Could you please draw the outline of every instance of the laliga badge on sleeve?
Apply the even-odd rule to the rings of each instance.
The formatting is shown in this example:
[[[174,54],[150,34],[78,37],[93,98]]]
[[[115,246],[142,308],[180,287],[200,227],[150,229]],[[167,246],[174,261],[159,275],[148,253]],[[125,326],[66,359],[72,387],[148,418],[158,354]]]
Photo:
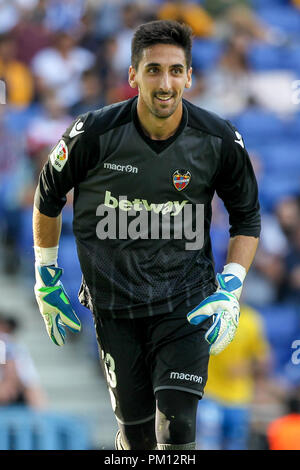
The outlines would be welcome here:
[[[50,155],[50,160],[53,166],[57,171],[61,172],[68,159],[68,149],[66,143],[62,140],[60,140],[60,141],[53,150]]]

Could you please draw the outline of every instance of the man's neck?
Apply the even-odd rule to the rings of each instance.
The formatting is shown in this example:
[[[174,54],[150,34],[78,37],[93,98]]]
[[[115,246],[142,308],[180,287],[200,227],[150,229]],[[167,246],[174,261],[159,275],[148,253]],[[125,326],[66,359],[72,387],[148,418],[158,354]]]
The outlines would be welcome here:
[[[157,117],[145,109],[145,104],[144,107],[138,99],[137,108],[137,113],[140,124],[145,135],[154,140],[166,140],[175,134],[181,122],[183,110],[182,106],[182,102],[180,102],[176,110],[170,117],[162,119]]]

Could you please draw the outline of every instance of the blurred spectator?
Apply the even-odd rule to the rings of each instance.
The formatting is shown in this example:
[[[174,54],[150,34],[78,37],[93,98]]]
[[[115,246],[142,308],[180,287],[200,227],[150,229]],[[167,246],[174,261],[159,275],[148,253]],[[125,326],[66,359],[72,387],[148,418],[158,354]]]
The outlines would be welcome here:
[[[5,273],[10,275],[15,274],[18,270],[20,262],[19,255],[17,247],[20,234],[20,214],[24,195],[25,195],[27,188],[32,186],[33,181],[32,176],[32,169],[29,161],[24,152],[24,145],[22,135],[13,133],[8,127],[5,118],[5,109],[2,105],[0,108],[0,139],[1,143],[0,148],[0,240],[2,247],[1,266]]]
[[[95,33],[100,40],[105,40],[106,38],[116,34],[116,32],[120,30],[122,26],[121,10],[119,2],[102,2],[102,4],[97,6],[93,5],[94,10],[96,19],[95,24]]]
[[[284,411],[284,402],[286,398],[287,390],[287,385],[285,381],[281,381],[278,377],[273,377],[271,368],[270,367],[268,380],[265,375],[266,374],[256,373],[255,382],[254,393],[251,412],[251,434],[249,448],[255,450],[268,450],[267,433],[267,429],[270,422],[280,416],[281,416]]]
[[[46,93],[42,96],[41,107],[41,113],[32,119],[26,133],[27,145],[27,152],[34,160],[38,168],[38,172],[40,171],[41,167],[45,162],[38,162],[39,151],[43,150],[46,147],[48,151],[55,145],[62,135],[72,122],[71,116],[67,113],[66,109],[52,90],[52,91]]]
[[[5,316],[1,313],[0,318],[0,339],[5,342],[7,354],[7,360],[6,364],[0,366],[0,404],[7,405],[24,404],[37,409],[45,407],[46,402],[45,395],[40,385],[38,375],[30,355],[26,348],[14,340],[14,335],[18,327],[18,323],[14,318]]]
[[[254,262],[247,276],[247,280],[244,291],[244,300],[249,303],[258,307],[268,304],[272,304],[282,300],[282,293],[284,283],[285,273],[284,258],[288,251],[288,241],[275,215],[270,213],[262,213],[262,228],[260,242]]]
[[[131,61],[131,42],[133,34],[135,29],[142,21],[142,11],[136,2],[132,2],[134,3],[129,3],[122,7],[121,14],[122,21],[122,25],[121,30],[115,33],[116,41],[116,50],[114,55],[111,59],[114,70],[121,75],[121,76],[127,83],[128,66]]]
[[[222,54],[216,67],[208,71],[205,78],[206,82],[205,93],[202,92],[198,97],[194,97],[193,102],[200,107],[208,107],[208,109],[222,115],[228,116],[240,113],[253,103],[253,98],[250,87],[251,73],[247,58],[247,51],[250,43],[250,39],[249,35],[243,32],[235,32],[226,43]]]
[[[99,36],[96,30],[96,20],[95,15],[96,15],[95,11],[90,9],[86,9],[85,13],[82,18],[80,28],[78,32],[79,44],[82,48],[86,49],[95,54],[97,54],[100,42]]]
[[[162,4],[157,13],[158,19],[165,20],[174,20],[188,24],[192,29],[195,36],[200,37],[208,37],[212,35],[214,31],[214,23],[212,19],[208,13],[201,6],[195,2],[183,0],[177,0],[170,2],[166,2]]]
[[[268,426],[267,435],[270,450],[300,450],[300,389],[295,389],[286,400],[286,414],[276,419]]]
[[[206,10],[214,17],[224,17],[226,13],[230,8],[238,6],[245,6],[249,8],[251,4],[251,0],[204,0],[203,5]]]
[[[51,31],[64,32],[69,31],[74,33],[79,27],[81,18],[84,12],[84,0],[48,0],[46,4],[45,26]]]
[[[281,33],[277,29],[273,29],[269,24],[263,24],[256,14],[251,0],[205,0],[203,5],[207,12],[215,19],[215,34],[216,36],[224,39],[233,32],[242,32],[249,35],[253,39],[260,41],[265,41],[269,43],[278,44],[282,41],[283,38]]]
[[[208,373],[208,379],[205,390],[205,398],[199,402],[198,413],[198,428],[197,441],[200,449],[231,450],[243,450],[247,449],[250,431],[250,406],[253,400],[255,377],[258,372],[266,377],[269,364],[269,347],[264,335],[259,314],[248,306],[242,304],[239,325],[234,341],[219,355],[210,357]]]
[[[105,89],[110,86],[114,83],[120,81],[120,77],[115,71],[113,65],[115,55],[117,51],[117,42],[115,36],[109,36],[102,42],[100,47],[98,48],[95,69],[97,69],[99,73],[100,77],[103,82]]]
[[[17,374],[16,365],[14,360],[13,355],[9,346],[6,335],[0,332],[0,340],[4,341],[5,347],[6,359],[4,364],[0,363],[0,406],[11,404],[17,398],[19,386],[19,382]]]
[[[76,103],[72,106],[70,110],[73,117],[76,117],[81,114],[103,107],[105,104],[104,92],[103,87],[98,71],[95,69],[89,69],[83,73],[81,81],[82,87],[81,100]]]
[[[93,66],[95,58],[91,52],[76,45],[76,39],[71,35],[65,32],[58,32],[55,37],[54,43],[53,47],[43,49],[34,56],[32,63],[32,69],[36,78],[37,86],[37,90],[40,96],[50,89],[54,89],[60,102],[67,107],[71,106],[81,97],[80,92],[80,79],[83,72]]]
[[[246,301],[258,307],[269,303],[284,302],[298,302],[300,298],[300,279],[299,275],[300,267],[300,248],[299,244],[300,230],[300,206],[298,198],[294,197],[288,197],[279,201],[275,207],[275,214],[263,214],[262,219],[262,229],[260,243],[253,265],[248,275],[244,293]]]
[[[116,102],[120,102],[128,99],[133,97],[138,94],[138,90],[134,89],[129,86],[128,82],[124,81],[122,82],[121,82],[115,86],[111,85],[107,90],[106,97],[107,103],[110,104]]]
[[[18,22],[19,18],[19,11],[17,7],[16,2],[13,0],[9,2],[6,0],[0,0],[0,34],[6,33],[10,31]]]
[[[282,296],[284,301],[289,301],[294,303],[299,304],[300,300],[300,222],[296,227],[291,238],[291,243],[289,251],[285,258],[286,277],[284,284],[282,288]]]
[[[16,42],[17,56],[18,59],[30,66],[31,61],[35,54],[42,49],[50,46],[52,37],[50,31],[48,31],[41,20],[40,16],[36,13],[40,10],[25,10],[22,14],[18,23],[13,30],[13,34]]]
[[[196,68],[196,70],[194,67],[193,72],[193,76],[192,85],[190,89],[184,91],[184,98],[194,103],[203,99],[203,101],[202,105],[205,109],[204,97],[206,92],[207,83],[206,82],[204,73],[200,70]]]
[[[35,8],[31,10],[30,15],[32,23],[44,25],[45,17],[46,17],[47,5],[48,0],[36,0],[36,4]]]
[[[117,41],[115,37],[108,37],[102,44],[98,52],[96,65],[94,69],[98,70],[102,84],[103,84],[104,100],[106,104],[110,104],[116,102],[125,100],[134,96],[137,94],[137,89],[134,89],[129,86],[127,76],[127,72],[123,71],[125,73],[119,73],[114,66],[116,59],[115,59],[118,49]]]
[[[226,13],[223,18],[223,22],[225,23],[224,30],[226,30],[226,23],[231,30],[244,33],[249,35],[251,39],[254,39],[259,41],[276,42],[276,34],[269,25],[262,24],[254,12],[253,9],[245,5],[246,2],[240,1],[230,7],[226,1],[228,7]]]
[[[125,85],[125,80],[124,76],[116,72],[113,65],[115,55],[117,51],[117,42],[115,37],[111,36],[106,38],[102,43],[98,50],[96,64],[95,69],[97,69],[100,77],[100,79],[103,84],[103,90],[105,94],[105,100],[107,104],[113,103],[114,91],[117,87]],[[126,80],[127,84],[129,82]]]
[[[31,72],[27,66],[16,59],[16,44],[14,38],[11,34],[5,34],[0,37],[0,79],[4,81],[6,85],[6,100],[7,104],[20,107],[24,107],[29,105],[33,96],[33,82]]]
[[[285,273],[283,259],[281,255],[272,253],[265,251],[261,248],[259,248],[257,254],[255,262],[253,267],[253,271],[247,280],[247,288],[245,293],[247,301],[257,306],[261,306],[278,302],[281,300],[281,290],[282,292]]]
[[[278,202],[275,208],[275,212],[277,216],[280,225],[283,232],[287,238],[288,241],[292,241],[295,232],[300,223],[300,198],[292,197],[286,197]]]

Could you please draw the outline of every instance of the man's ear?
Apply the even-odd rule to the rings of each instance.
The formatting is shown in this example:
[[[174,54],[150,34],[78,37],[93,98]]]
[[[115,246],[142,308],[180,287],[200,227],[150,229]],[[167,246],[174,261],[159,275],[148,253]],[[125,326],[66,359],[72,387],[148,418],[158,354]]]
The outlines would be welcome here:
[[[128,82],[131,88],[135,88],[137,87],[136,76],[136,72],[135,68],[131,65],[129,68],[128,77]]]
[[[192,83],[192,69],[190,66],[190,68],[187,72],[187,81],[185,85],[185,89],[186,87],[187,89],[191,87]]]

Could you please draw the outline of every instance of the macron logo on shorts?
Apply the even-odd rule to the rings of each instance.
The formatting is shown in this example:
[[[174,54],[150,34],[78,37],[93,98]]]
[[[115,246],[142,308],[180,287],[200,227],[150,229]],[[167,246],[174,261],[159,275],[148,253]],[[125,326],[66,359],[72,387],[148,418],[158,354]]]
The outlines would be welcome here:
[[[202,383],[202,378],[203,377],[192,374],[188,374],[176,372],[171,372],[170,374],[170,378],[173,379],[183,380],[196,382],[197,383]]]

